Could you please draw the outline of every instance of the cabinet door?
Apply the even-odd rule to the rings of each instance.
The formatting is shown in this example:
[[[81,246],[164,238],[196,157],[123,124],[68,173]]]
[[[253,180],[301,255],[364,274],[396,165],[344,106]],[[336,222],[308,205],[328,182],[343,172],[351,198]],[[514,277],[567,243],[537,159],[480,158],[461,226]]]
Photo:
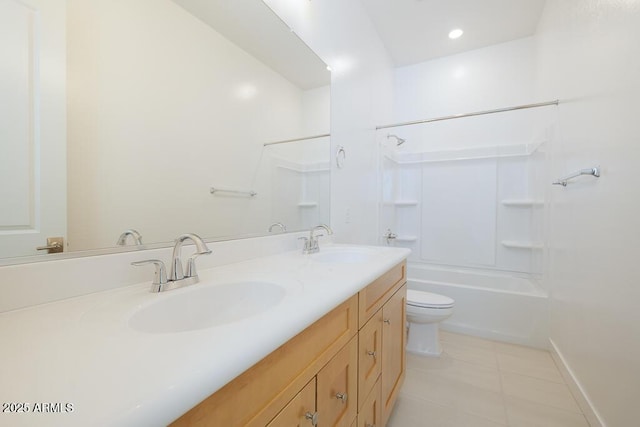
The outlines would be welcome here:
[[[350,427],[357,414],[357,379],[358,345],[357,337],[355,337],[317,374],[317,404],[320,427]]]
[[[406,354],[405,350],[406,338],[406,283],[390,298],[383,308],[382,371],[381,379],[382,383],[382,426],[386,425],[401,386],[404,380],[406,365]]]
[[[358,376],[358,408],[360,412],[365,399],[372,389],[378,378],[381,372],[383,316],[382,310],[378,310],[359,332],[359,353]]]
[[[315,408],[316,400],[316,380],[315,378],[307,384],[267,426],[270,427],[310,427],[316,425],[317,415]]]
[[[359,412],[358,417],[358,422],[357,427],[383,427],[384,425],[381,421],[382,412],[381,409],[381,382],[380,380],[375,383],[373,388],[366,398],[363,401],[363,406]]]

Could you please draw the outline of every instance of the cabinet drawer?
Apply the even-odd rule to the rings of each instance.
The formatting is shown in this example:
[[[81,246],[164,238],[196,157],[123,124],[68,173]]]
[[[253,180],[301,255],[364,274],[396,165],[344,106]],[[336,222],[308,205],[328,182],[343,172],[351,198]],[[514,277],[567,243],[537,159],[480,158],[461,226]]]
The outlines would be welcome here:
[[[384,425],[381,420],[382,413],[381,396],[381,381],[378,380],[371,391],[363,402],[363,406],[358,415],[358,427],[383,427]]]
[[[406,281],[406,262],[402,262],[385,273],[361,291],[359,293],[359,327],[362,327],[382,306]]]
[[[358,340],[355,336],[317,375],[317,405],[319,417],[319,425],[327,427],[349,427],[357,415],[357,388]]]
[[[383,314],[382,310],[378,310],[359,332],[359,353],[358,376],[358,408],[361,409],[365,399],[378,379],[381,372],[382,348]]]
[[[357,315],[358,298],[354,296],[336,308],[273,352],[218,391],[206,399],[174,422],[172,426],[222,426],[226,427],[247,426],[264,426],[275,417],[278,413],[315,375],[357,332]]]
[[[266,427],[310,427],[312,424],[312,418],[316,412],[316,380],[314,377],[294,398]]]

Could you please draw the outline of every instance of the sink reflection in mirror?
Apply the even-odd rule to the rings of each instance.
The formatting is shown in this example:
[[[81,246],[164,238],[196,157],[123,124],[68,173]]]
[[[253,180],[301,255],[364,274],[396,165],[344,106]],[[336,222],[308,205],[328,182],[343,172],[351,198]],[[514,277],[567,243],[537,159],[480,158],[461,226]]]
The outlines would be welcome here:
[[[215,285],[201,284],[163,295],[158,299],[142,307],[133,313],[128,322],[130,328],[140,332],[149,333],[174,333],[198,330],[228,324],[254,316],[276,306],[285,297],[286,289],[272,282],[248,281]]]

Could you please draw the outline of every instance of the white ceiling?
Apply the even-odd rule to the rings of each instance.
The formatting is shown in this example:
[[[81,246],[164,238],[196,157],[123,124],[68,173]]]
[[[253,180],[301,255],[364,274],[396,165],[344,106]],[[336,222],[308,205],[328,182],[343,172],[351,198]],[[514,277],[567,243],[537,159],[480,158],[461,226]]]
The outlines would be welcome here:
[[[375,27],[396,66],[404,66],[533,35],[543,9],[545,0],[361,0]],[[172,0],[177,4],[213,28],[221,34],[299,87],[304,90],[329,85],[330,75],[325,65],[261,0]],[[449,40],[448,33],[455,28],[464,29],[464,35],[456,40]]]
[[[294,34],[290,30],[261,0],[172,0],[177,4],[211,27],[223,36],[302,89],[306,90],[330,84],[330,75],[324,63]]]
[[[529,36],[534,34],[546,0],[361,0],[396,66],[408,65],[516,39]],[[456,40],[449,40],[448,33],[456,27],[464,30],[463,36]]]

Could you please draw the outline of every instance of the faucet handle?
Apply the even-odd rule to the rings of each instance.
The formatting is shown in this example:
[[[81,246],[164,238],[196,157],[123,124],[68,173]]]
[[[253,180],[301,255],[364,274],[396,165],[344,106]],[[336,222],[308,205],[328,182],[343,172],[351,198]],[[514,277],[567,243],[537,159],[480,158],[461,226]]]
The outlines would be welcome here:
[[[154,264],[155,268],[154,279],[152,283],[152,289],[159,289],[163,285],[167,283],[167,279],[166,270],[164,263],[160,260],[156,259],[150,259],[130,263],[134,266],[141,266],[149,264]]]
[[[305,254],[309,253],[309,250],[314,240],[303,236],[298,238],[297,240],[302,240],[304,241],[303,250],[303,254]]]
[[[195,260],[198,256],[211,254],[213,252],[210,250],[205,250],[207,251],[197,252],[193,254],[193,255],[188,258],[186,266],[186,271],[184,275],[185,278],[196,277],[197,277],[197,272],[195,262]]]

